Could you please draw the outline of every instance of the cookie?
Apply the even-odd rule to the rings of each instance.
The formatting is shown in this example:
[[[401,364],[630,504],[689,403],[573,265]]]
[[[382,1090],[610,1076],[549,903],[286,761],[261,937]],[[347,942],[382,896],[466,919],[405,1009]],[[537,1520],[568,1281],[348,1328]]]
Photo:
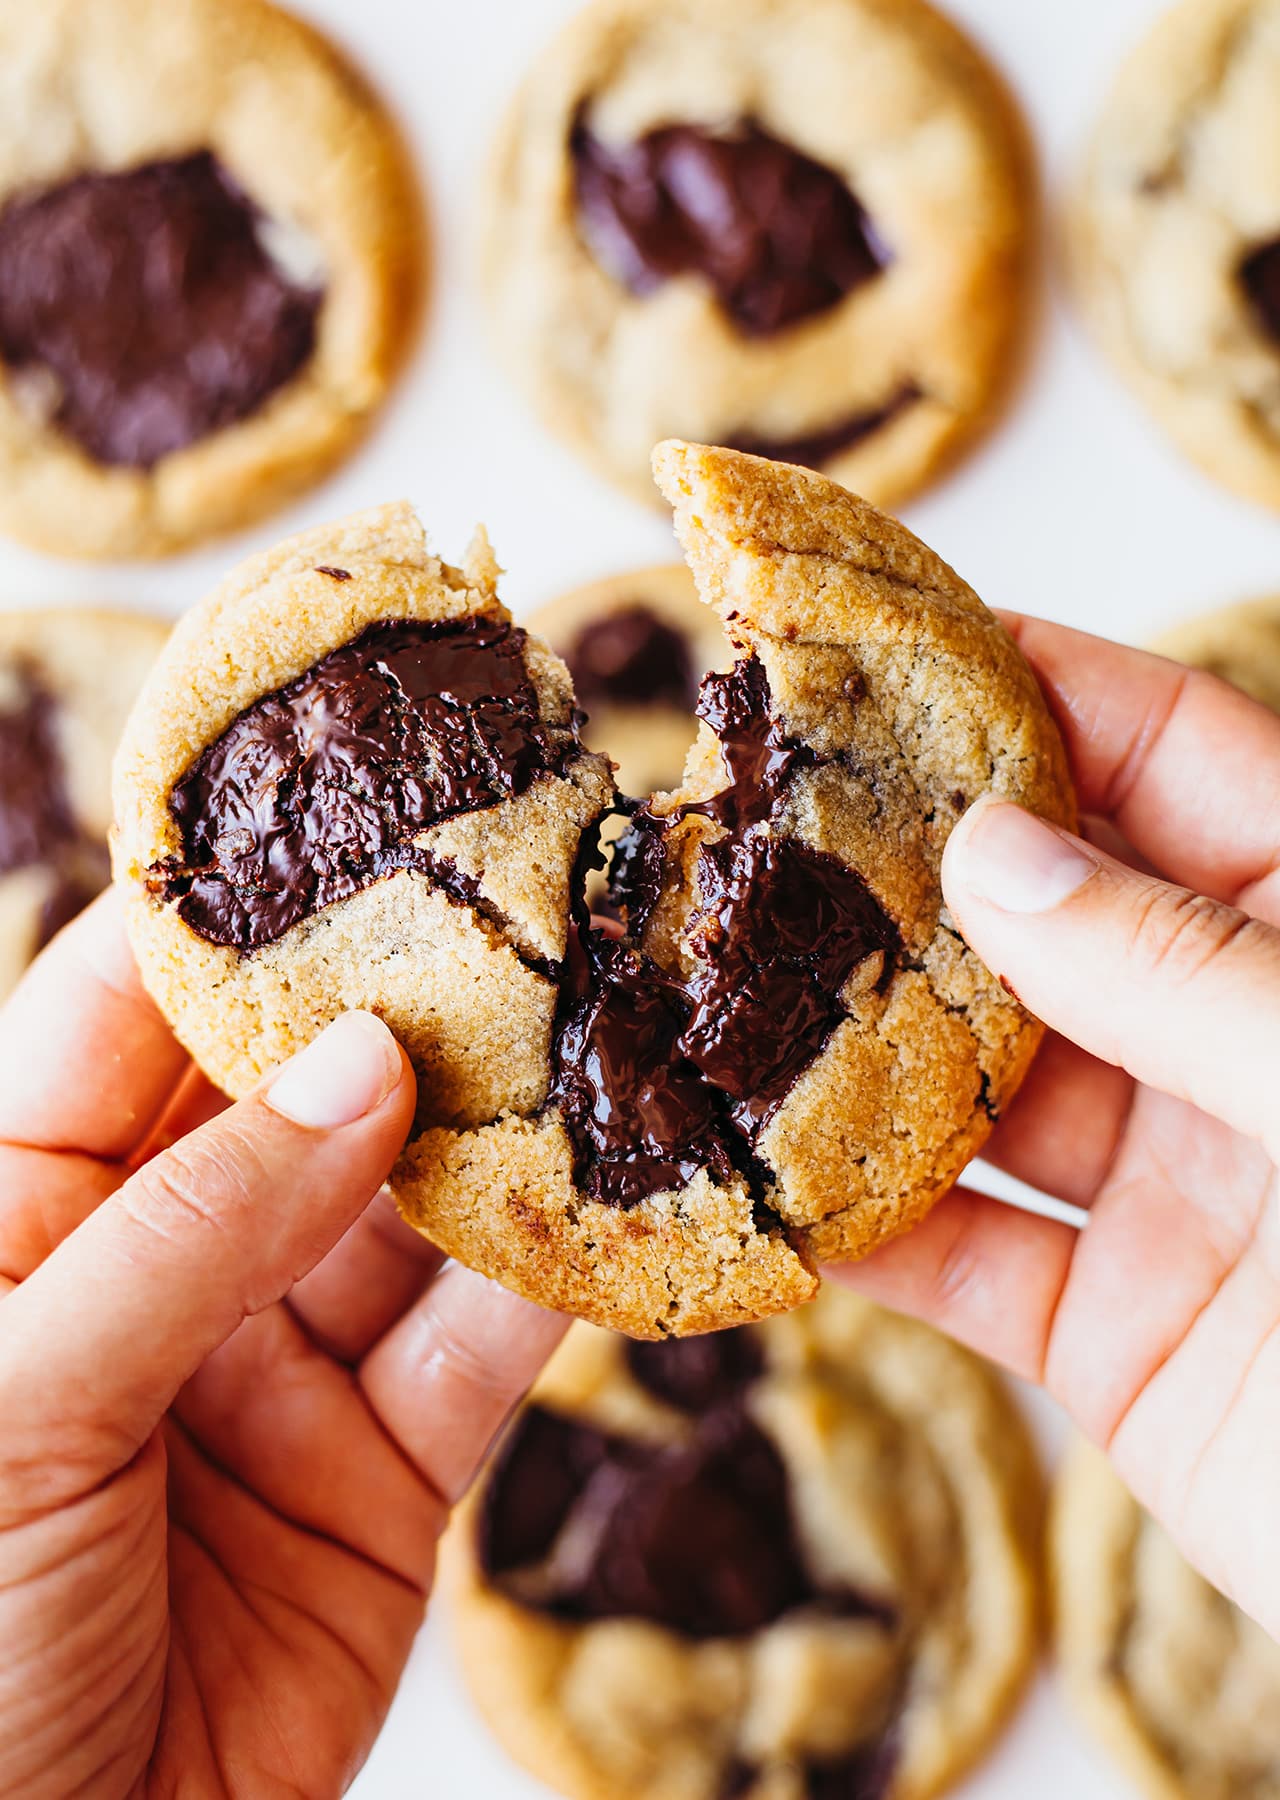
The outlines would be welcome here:
[[[695,710],[701,676],[727,661],[729,649],[716,617],[699,601],[691,574],[684,563],[650,568],[588,583],[537,608],[527,617],[528,626],[549,642],[568,666],[578,702],[587,714],[581,733],[588,746],[611,756],[622,794],[639,797],[679,785],[687,753],[697,733]]]
[[[328,471],[363,432],[388,386],[417,306],[419,201],[397,135],[378,102],[325,38],[263,0],[4,0],[0,19],[0,528],[49,551],[89,557],[156,556],[255,520]]]
[[[147,670],[168,635],[168,625],[140,614],[82,609],[0,612],[0,998],[6,996],[36,952],[110,881],[107,835],[111,820],[110,767],[112,754]]]
[[[1023,1686],[1035,1654],[1038,1618],[1035,1535],[1039,1486],[1025,1428],[994,1372],[941,1336],[838,1289],[784,1318],[698,1339],[645,1344],[577,1327],[505,1438],[446,1542],[447,1581],[464,1674],[487,1721],[511,1755],[569,1800],[836,1800],[920,1800],[945,1788],[989,1745]]]
[[[1270,597],[1218,609],[1185,622],[1163,633],[1151,646],[1159,653],[1220,676],[1280,714],[1280,597]]]
[[[483,539],[462,571],[434,559],[406,507],[309,533],[250,563],[182,623],[136,710],[117,766],[117,858],[143,975],[191,1053],[227,1092],[242,1094],[343,1007],[372,1007],[398,1033],[420,1076],[418,1120],[392,1180],[405,1216],[451,1254],[543,1302],[643,1336],[712,1329],[787,1308],[814,1292],[813,1258],[857,1254],[919,1218],[982,1143],[1030,1061],[1041,1030],[963,944],[941,902],[939,862],[952,823],[980,792],[998,792],[1067,822],[1074,814],[1061,744],[1032,675],[1008,636],[957,576],[900,526],[818,475],[726,451],[670,443],[655,459],[702,595],[727,625],[737,660],[702,684],[700,732],[680,790],[651,798],[629,821],[610,875],[624,940],[589,927],[583,896],[600,822],[616,802],[609,761],[581,745],[569,673],[544,645],[509,622]]]
[[[510,109],[492,159],[482,223],[481,277],[496,346],[544,419],[604,473],[648,501],[650,447],[665,436],[696,438],[819,468],[881,505],[916,491],[987,422],[1008,376],[1025,307],[1032,203],[1028,156],[1012,102],[992,68],[955,26],[919,0],[593,0],[542,54]]]
[[[1227,486],[1268,506],[1280,507],[1280,158],[1274,148],[1275,95],[1280,84],[1280,7],[1272,0],[1185,0],[1161,18],[1120,72],[1097,127],[1072,209],[1073,256],[1080,299],[1101,343],[1161,424],[1187,455]]]
[[[1157,1800],[1275,1800],[1280,1794],[1280,1646],[1189,1566],[1165,1531],[1141,1509],[1099,1452],[1081,1443],[1067,1463],[1054,1499],[1051,1554],[1055,1593],[1057,1648],[1065,1680],[1081,1716],[1142,1792]]]

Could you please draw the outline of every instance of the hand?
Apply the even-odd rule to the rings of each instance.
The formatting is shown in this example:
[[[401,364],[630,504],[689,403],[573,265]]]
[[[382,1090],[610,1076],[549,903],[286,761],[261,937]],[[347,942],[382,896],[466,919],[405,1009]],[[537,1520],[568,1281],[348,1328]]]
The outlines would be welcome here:
[[[319,1799],[342,1792],[374,1741],[421,1620],[440,1529],[498,1427],[559,1336],[564,1323],[440,1258],[377,1197],[414,1114],[413,1075],[386,1027],[364,1013],[342,1019],[253,1096],[229,1110],[201,1083],[140,987],[112,895],[77,920],[35,966],[0,1017],[0,1790],[9,1800],[187,1793]]]
[[[1037,621],[1009,620],[1062,726],[1092,839],[1125,845],[1123,861],[989,798],[968,812],[949,841],[942,874],[948,903],[971,946],[1053,1029],[1021,1092],[989,1143],[998,1166],[1090,1211],[1084,1232],[957,1189],[914,1232],[837,1275],[887,1303],[926,1318],[1052,1391],[1207,1576],[1280,1637],[1280,1430],[1280,757],[1280,720],[1213,677]]]

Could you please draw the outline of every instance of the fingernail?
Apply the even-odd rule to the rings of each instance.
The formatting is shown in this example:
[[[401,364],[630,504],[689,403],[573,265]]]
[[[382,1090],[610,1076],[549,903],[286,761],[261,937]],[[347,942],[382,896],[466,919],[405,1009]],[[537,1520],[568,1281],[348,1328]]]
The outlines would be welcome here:
[[[1037,914],[1052,910],[1074,894],[1099,869],[1099,863],[1079,841],[1014,804],[988,800],[975,807],[954,834],[947,853],[948,881],[1011,914]]]
[[[340,1016],[316,1039],[281,1068],[264,1095],[272,1110],[309,1129],[330,1130],[354,1123],[374,1110],[390,1093],[398,1080],[401,1066],[395,1041],[385,1025],[369,1013],[355,1011]]]

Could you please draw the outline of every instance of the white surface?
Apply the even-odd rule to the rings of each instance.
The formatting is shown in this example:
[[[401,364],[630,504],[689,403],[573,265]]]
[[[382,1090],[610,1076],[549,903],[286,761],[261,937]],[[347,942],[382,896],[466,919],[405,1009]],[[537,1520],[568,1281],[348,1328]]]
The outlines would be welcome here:
[[[343,39],[401,113],[419,156],[433,217],[433,294],[419,353],[382,428],[346,470],[289,514],[268,521],[247,539],[158,567],[99,569],[60,564],[14,550],[0,553],[0,597],[9,602],[108,599],[178,613],[244,552],[310,522],[405,493],[418,504],[442,553],[458,556],[477,517],[486,521],[508,575],[505,594],[517,611],[574,582],[673,555],[666,523],[613,493],[540,432],[496,371],[486,350],[466,266],[476,180],[491,129],[510,85],[575,0],[418,0],[296,0],[296,4]],[[1280,585],[1280,526],[1219,491],[1169,451],[1076,330],[1053,270],[1030,369],[1011,412],[992,440],[943,487],[905,510],[907,521],[993,604],[1024,608],[1136,641],[1176,616]],[[1154,0],[948,0],[1008,73],[1031,121],[1042,161],[1052,228],[1065,177],[1117,58],[1159,8]],[[479,1725],[454,1675],[438,1619],[427,1627],[384,1735],[354,1791],[359,1800],[532,1800],[546,1791],[513,1770]],[[1046,1677],[992,1759],[956,1795],[961,1800],[1120,1800],[1129,1791],[1072,1729]],[[1062,1436],[1055,1410],[1036,1396],[1030,1402],[1048,1449]]]

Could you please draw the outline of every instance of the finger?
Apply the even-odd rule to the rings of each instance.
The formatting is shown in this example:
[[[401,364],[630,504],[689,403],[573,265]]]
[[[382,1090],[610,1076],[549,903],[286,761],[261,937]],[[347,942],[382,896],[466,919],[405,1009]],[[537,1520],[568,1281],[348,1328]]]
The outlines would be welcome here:
[[[0,1140],[115,1159],[126,1158],[150,1131],[188,1065],[188,1058],[142,987],[125,932],[119,895],[110,890],[73,921],[35,962],[0,1013]]]
[[[1103,1062],[1051,1031],[1044,1041],[1024,1081],[982,1151],[984,1159],[1010,1175],[1074,1205],[1089,1207],[1112,1165],[1124,1136],[1133,1101],[1134,1082],[1123,1070]]]
[[[287,1307],[279,1304],[249,1319],[199,1368],[180,1394],[173,1410],[200,1450],[272,1509],[303,1528],[345,1544],[357,1554],[422,1589],[430,1576],[435,1542],[448,1516],[442,1503],[391,1439],[370,1416],[369,1406],[351,1371],[318,1350]]]
[[[144,1166],[4,1301],[0,1349],[0,1497],[6,1468],[26,1475],[15,1491],[49,1505],[48,1487],[77,1492],[76,1481],[101,1481],[138,1450],[194,1369],[246,1318],[276,1301],[330,1249],[383,1183],[413,1118],[414,1086],[407,1060],[385,1027],[366,1013],[341,1017],[253,1096]],[[55,1464],[43,1456],[51,1418],[57,1422],[59,1456]]]
[[[943,859],[943,885],[948,902],[969,944],[1029,1007],[1062,1035],[1141,1082],[1186,1101],[1280,1153],[1280,1122],[1275,1104],[1276,1072],[1280,1065],[1280,931],[1231,908],[1139,873],[1015,806],[986,797],[969,810],[952,834]]]
[[[422,1300],[382,1339],[361,1365],[360,1381],[378,1417],[443,1500],[451,1505],[463,1495],[493,1438],[567,1329],[568,1320],[535,1306],[460,1265],[450,1264],[435,1280]]]
[[[1042,1382],[1056,1313],[1080,1234],[1069,1225],[1015,1209],[985,1195],[958,1188],[942,1199],[913,1230],[884,1244],[860,1262],[824,1268],[824,1277],[932,1324],[1028,1380]]]
[[[231,1103],[193,1064],[189,1066],[151,1130],[130,1155],[131,1163],[138,1165],[173,1145],[192,1132],[199,1129],[227,1110]]]
[[[1034,669],[1063,732],[1083,811],[1110,816],[1137,852],[1181,883],[1280,923],[1280,780],[1280,718],[1219,679],[1155,656],[1020,614],[1002,616]]]
[[[0,1297],[29,1277],[64,1239],[122,1184],[126,1173],[117,1165],[69,1153],[59,1155],[0,1144]]]
[[[401,1219],[387,1191],[381,1192],[330,1253],[293,1289],[288,1302],[314,1342],[342,1362],[357,1363],[423,1293],[444,1262],[444,1254]]]

